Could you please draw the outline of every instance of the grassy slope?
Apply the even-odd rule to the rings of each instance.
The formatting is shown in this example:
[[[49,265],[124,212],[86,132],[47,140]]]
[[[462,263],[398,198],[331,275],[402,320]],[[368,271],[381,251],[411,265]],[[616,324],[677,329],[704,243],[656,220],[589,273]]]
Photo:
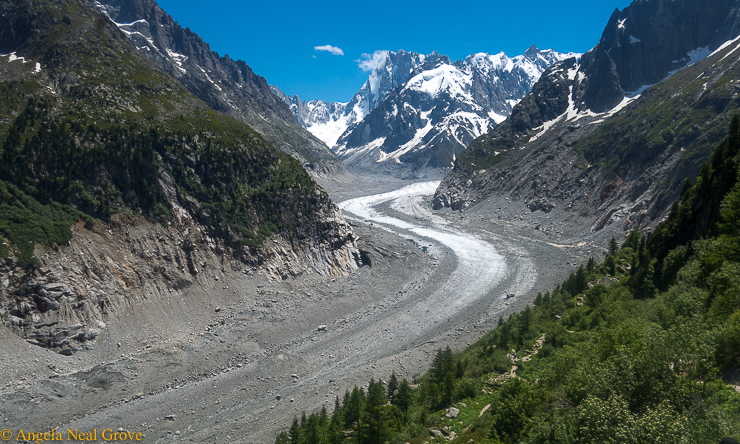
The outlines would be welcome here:
[[[34,242],[50,246],[67,241],[71,235],[68,226],[78,220],[104,219],[117,212],[130,212],[163,222],[172,218],[172,208],[161,183],[171,176],[178,192],[178,203],[234,247],[259,248],[265,237],[278,231],[293,239],[307,236],[317,213],[332,207],[328,197],[311,179],[296,160],[274,149],[257,133],[245,125],[212,110],[185,90],[180,84],[145,60],[118,29],[85,1],[48,0],[29,7],[33,25],[40,31],[18,49],[19,54],[42,65],[41,75],[25,72],[0,83],[0,228],[20,259],[31,260]]]
[[[714,150],[712,161],[705,166],[697,183],[684,186],[682,203],[675,206],[671,215],[649,238],[633,231],[620,249],[614,241],[604,262],[597,266],[593,260],[550,293],[538,295],[534,307],[499,322],[500,326],[460,353],[439,350],[431,369],[415,381],[420,387],[407,391],[408,386],[392,392],[371,380],[367,395],[358,389],[337,400],[334,415],[312,414],[278,437],[276,443],[399,443],[446,442],[443,438],[430,438],[430,426],[457,434],[453,442],[508,443],[716,443],[724,436],[740,436],[740,394],[719,380],[721,373],[740,364],[740,184],[737,177],[740,158],[740,119],[734,119],[729,137]],[[512,349],[516,350],[517,377],[507,377]],[[444,409],[456,403],[461,411],[457,419],[446,418]],[[545,337],[540,349],[536,340]],[[392,404],[385,403],[393,392]]]

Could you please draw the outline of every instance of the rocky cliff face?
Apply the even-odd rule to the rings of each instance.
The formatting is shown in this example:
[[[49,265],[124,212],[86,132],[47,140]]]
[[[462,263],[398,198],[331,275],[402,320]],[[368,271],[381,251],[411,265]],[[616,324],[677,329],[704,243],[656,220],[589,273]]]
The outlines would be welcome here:
[[[288,107],[272,93],[265,79],[254,73],[244,61],[231,59],[228,55],[222,57],[197,35],[188,28],[184,29],[152,0],[96,0],[97,7],[104,12],[136,46],[144,56],[181,82],[189,91],[218,111],[245,122],[263,134],[273,145],[298,159],[311,173],[320,175],[339,171],[341,166],[335,155],[319,140],[296,123]]]
[[[200,294],[205,301],[210,291],[228,292],[221,282],[228,276],[243,275],[246,280],[258,275],[273,280],[281,280],[307,273],[342,276],[356,269],[359,256],[352,231],[338,213],[324,222],[331,228],[319,238],[299,243],[291,242],[278,236],[269,241],[258,257],[251,257],[248,264],[238,258],[239,253],[219,239],[209,236],[210,229],[201,225],[184,214],[168,225],[154,224],[143,218],[117,216],[105,223],[100,222],[91,227],[79,224],[73,228],[73,236],[69,243],[55,250],[40,248],[35,253],[41,264],[35,267],[12,258],[0,259],[0,317],[6,328],[32,343],[68,355],[93,347],[98,338],[105,330],[109,318],[139,305],[166,306],[169,300],[179,294]],[[169,315],[160,312],[161,323],[166,323]]]
[[[361,261],[354,234],[332,202],[295,159],[275,149],[247,125],[210,109],[170,76],[142,56],[120,30],[87,1],[29,1],[0,5],[1,24],[28,24],[27,40],[18,43],[19,32],[5,32],[0,45],[13,51],[0,57],[0,158],[0,288],[0,318],[5,325],[30,342],[68,353],[91,346],[108,317],[118,314],[117,307],[134,307],[140,299],[154,298],[164,307],[171,291],[187,287],[207,298],[208,288],[220,279],[218,273],[261,274],[270,279],[284,279],[301,274],[344,275],[356,270]]]
[[[456,210],[487,205],[505,198],[517,203],[527,214],[549,214],[550,221],[561,220],[597,231],[617,222],[625,230],[638,226],[647,227],[656,225],[677,197],[683,179],[695,176],[715,145],[723,136],[730,117],[738,109],[736,92],[727,80],[736,76],[736,43],[733,39],[738,35],[738,1],[710,2],[701,0],[681,1],[641,1],[613,14],[599,44],[580,59],[576,58],[555,65],[543,75],[530,94],[517,105],[508,119],[488,134],[475,140],[460,157],[453,172],[447,176],[435,195],[434,204],[437,209],[448,207]]]

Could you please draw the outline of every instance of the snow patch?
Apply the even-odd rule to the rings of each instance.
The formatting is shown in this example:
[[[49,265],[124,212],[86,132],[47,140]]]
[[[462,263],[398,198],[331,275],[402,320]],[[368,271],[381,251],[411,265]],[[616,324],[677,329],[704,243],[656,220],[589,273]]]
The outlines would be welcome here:
[[[472,102],[472,95],[466,91],[472,83],[472,75],[464,73],[452,65],[443,64],[436,68],[419,74],[408,81],[404,89],[405,90],[419,91],[433,97],[438,97],[441,93],[446,92],[453,97],[459,97]]]
[[[171,61],[175,63],[177,69],[184,74],[188,72],[182,67],[184,61],[185,61],[189,58],[182,54],[177,53],[168,48],[166,50],[167,54]],[[216,85],[209,77],[209,81],[215,85],[220,91],[222,89]]]
[[[413,138],[406,143],[402,145],[395,151],[391,153],[380,152],[380,157],[375,161],[379,163],[391,159],[395,159],[400,162],[400,157],[413,149],[419,147],[420,149],[424,138],[434,127],[429,117],[431,111],[421,112],[420,118],[427,121],[424,127],[417,130]]]
[[[140,19],[130,23],[118,23],[114,22],[119,28],[122,27],[128,27],[133,26],[137,24],[142,23],[148,25],[148,21],[144,19]]]
[[[329,147],[332,148],[336,146],[338,140],[347,129],[348,125],[347,124],[349,116],[342,116],[336,120],[330,120],[324,123],[318,123],[308,126],[307,130],[322,141]]]
[[[687,56],[678,61],[673,61],[676,63],[686,61],[685,65],[668,73],[667,78],[673,75],[679,71],[684,68],[692,65],[704,60],[708,57],[715,53],[709,50],[709,46],[705,46],[707,47],[702,47],[692,50],[687,53]],[[728,53],[725,57],[726,57],[730,54]]]
[[[740,49],[740,44],[738,44],[735,48],[728,52],[720,61],[720,62],[724,60],[730,56],[732,54],[739,49]]]
[[[506,120],[507,117],[499,114],[492,110],[488,112],[489,119],[490,117],[497,125],[501,123]]]
[[[625,23],[627,19],[625,18],[626,19],[619,20],[618,23],[618,29],[625,29]]]
[[[573,68],[569,69],[567,75],[569,80],[573,81],[574,80],[575,80],[579,72],[580,66],[579,64],[576,64]]]
[[[567,111],[566,112],[555,118],[551,120],[546,122],[541,126],[533,129],[540,131],[529,140],[530,143],[536,141],[546,133],[551,128],[557,123],[566,115]],[[521,148],[521,149],[525,149],[526,145]]]
[[[740,41],[740,36],[736,37],[736,38],[729,40],[724,43],[713,52],[709,55],[709,57],[713,56],[717,54],[734,43],[736,43],[739,39]]]
[[[8,56],[8,62],[12,62],[18,60],[22,62],[23,64],[27,63],[24,57],[20,57],[16,55],[16,52],[13,52],[9,54],[0,55],[1,56]]]
[[[119,26],[119,29],[130,38],[134,35],[137,35],[144,39],[148,42],[150,46],[158,51],[159,51],[158,47],[155,45],[153,39],[150,38],[140,32],[136,31],[129,31],[125,29],[124,29]]]

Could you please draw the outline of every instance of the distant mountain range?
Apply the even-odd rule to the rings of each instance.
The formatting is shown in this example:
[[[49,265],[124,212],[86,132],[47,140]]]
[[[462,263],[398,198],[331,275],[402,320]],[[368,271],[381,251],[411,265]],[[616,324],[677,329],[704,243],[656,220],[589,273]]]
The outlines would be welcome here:
[[[416,170],[423,167],[449,168],[457,155],[475,138],[487,132],[507,117],[515,104],[525,96],[546,69],[556,62],[580,55],[575,53],[564,54],[549,50],[542,51],[533,46],[522,55],[510,58],[504,53],[493,55],[482,53],[469,56],[465,60],[452,63],[448,57],[435,52],[427,55],[403,51],[388,51],[357,94],[347,103],[329,103],[319,100],[303,101],[297,96],[288,96],[273,85],[271,90],[289,105],[297,121],[330,146],[349,167],[367,169],[403,166]]]
[[[271,93],[266,80],[253,72],[244,61],[231,59],[228,54],[222,57],[197,35],[188,28],[184,29],[152,0],[97,0],[96,4],[136,46],[143,55],[178,80],[192,93],[216,110],[249,124],[267,138],[274,146],[299,159],[311,173],[321,175],[342,169],[337,158],[322,142],[300,126],[293,117],[288,107]]]

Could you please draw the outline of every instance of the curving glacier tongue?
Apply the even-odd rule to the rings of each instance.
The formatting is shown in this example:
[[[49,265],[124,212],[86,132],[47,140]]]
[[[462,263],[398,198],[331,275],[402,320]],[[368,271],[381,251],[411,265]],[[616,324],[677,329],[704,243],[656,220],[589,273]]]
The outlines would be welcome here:
[[[404,237],[410,237],[418,244],[431,247],[430,254],[436,255],[433,245],[436,242],[452,250],[458,261],[458,266],[447,281],[416,308],[423,313],[424,318],[433,322],[448,318],[450,314],[460,312],[462,308],[477,301],[508,274],[504,257],[490,244],[469,233],[453,231],[445,227],[446,223],[443,219],[430,213],[421,204],[421,198],[433,194],[440,182],[431,181],[413,184],[391,192],[348,200],[339,204],[340,210],[366,221],[371,221],[392,232],[399,230]],[[411,222],[387,215],[377,207],[389,202],[392,209],[413,217],[418,223]],[[410,320],[420,315],[413,309],[406,314]],[[409,322],[403,324],[405,329],[422,328]],[[433,241],[431,246],[429,240]]]

